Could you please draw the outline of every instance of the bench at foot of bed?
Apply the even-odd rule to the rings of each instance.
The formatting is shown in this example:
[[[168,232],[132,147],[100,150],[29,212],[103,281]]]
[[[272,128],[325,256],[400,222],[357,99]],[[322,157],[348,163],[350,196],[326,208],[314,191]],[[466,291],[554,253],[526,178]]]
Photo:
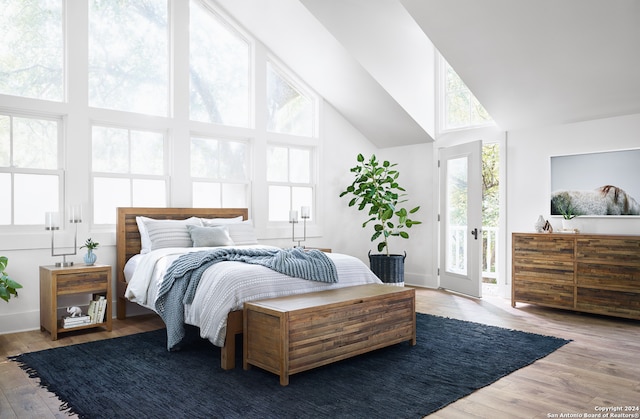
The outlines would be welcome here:
[[[279,375],[281,385],[288,385],[290,375],[401,342],[409,341],[411,345],[416,345],[415,289],[377,284],[369,284],[245,303],[244,308],[243,365],[245,371],[253,365]]]

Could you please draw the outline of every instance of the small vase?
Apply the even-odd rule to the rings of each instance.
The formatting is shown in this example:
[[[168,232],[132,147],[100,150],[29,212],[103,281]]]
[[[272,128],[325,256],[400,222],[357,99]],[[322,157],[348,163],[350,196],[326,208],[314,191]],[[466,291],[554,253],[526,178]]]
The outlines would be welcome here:
[[[97,255],[94,253],[93,252],[90,248],[84,256],[84,260],[85,264],[89,266],[94,265],[97,259]]]

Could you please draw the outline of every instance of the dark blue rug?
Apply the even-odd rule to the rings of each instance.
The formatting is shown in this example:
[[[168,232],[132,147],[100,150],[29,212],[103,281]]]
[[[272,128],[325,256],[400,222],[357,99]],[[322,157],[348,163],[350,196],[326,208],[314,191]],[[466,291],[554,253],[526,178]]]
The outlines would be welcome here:
[[[30,376],[39,378],[41,385],[57,395],[63,403],[61,407],[86,418],[403,418],[421,418],[545,356],[566,344],[567,340],[428,315],[417,314],[417,345],[400,344],[323,367],[291,376],[288,387],[280,387],[278,377],[254,367],[246,372],[238,358],[236,370],[224,371],[219,368],[220,351],[207,341],[195,339],[178,352],[166,352],[166,332],[162,330],[25,354],[13,357]]]

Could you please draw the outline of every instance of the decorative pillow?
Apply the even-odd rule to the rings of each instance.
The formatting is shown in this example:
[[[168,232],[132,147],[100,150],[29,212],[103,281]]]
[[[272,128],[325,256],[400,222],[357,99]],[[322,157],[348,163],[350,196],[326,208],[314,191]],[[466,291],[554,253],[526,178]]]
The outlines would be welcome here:
[[[188,225],[192,225],[203,226],[201,221],[198,217],[193,217],[183,220],[159,220],[141,216],[135,217],[141,236],[141,253],[143,254],[159,248],[176,247],[192,247],[191,237],[187,228]]]
[[[230,237],[228,230],[226,226],[208,227],[203,227],[191,225],[187,225],[193,243],[193,247],[207,247],[226,246],[230,246],[234,244],[233,240]]]
[[[233,223],[239,223],[243,222],[243,217],[241,216],[237,216],[239,217],[227,218],[201,218],[201,220],[204,226],[216,226],[225,225]]]
[[[240,223],[234,223],[226,225],[230,236],[235,245],[247,245],[258,244],[257,236],[254,228],[252,220],[247,220]]]

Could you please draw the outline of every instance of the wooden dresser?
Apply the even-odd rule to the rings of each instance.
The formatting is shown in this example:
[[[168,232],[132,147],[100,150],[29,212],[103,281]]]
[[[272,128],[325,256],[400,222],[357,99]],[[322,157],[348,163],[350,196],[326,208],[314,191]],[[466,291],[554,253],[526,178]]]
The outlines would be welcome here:
[[[550,233],[512,233],[512,307],[518,302],[523,302],[578,311],[636,319],[640,319],[640,236]]]

